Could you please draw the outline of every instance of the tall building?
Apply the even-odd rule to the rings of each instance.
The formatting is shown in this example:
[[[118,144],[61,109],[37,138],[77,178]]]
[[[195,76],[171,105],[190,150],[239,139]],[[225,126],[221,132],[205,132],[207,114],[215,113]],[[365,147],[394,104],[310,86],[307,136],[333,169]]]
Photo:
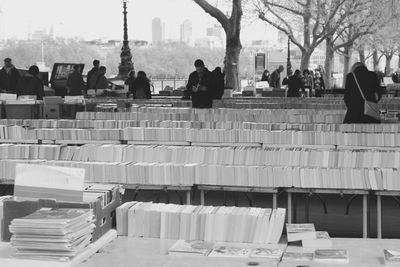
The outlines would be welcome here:
[[[165,41],[165,28],[164,23],[162,23],[161,19],[157,17],[152,20],[152,42],[153,44],[157,44]]]
[[[189,44],[192,42],[192,23],[191,21],[187,19],[180,25],[180,41],[184,43]]]

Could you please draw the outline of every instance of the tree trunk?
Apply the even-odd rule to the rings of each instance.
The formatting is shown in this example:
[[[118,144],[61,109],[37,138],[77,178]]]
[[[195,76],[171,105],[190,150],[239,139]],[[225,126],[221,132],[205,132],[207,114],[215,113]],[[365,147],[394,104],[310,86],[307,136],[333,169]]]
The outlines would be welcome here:
[[[230,88],[235,90],[233,91],[238,91],[242,88],[241,87],[239,76],[239,60],[241,48],[240,44],[240,40],[239,42],[239,46],[232,44],[227,40],[226,49],[225,76],[225,80],[226,88]]]
[[[361,48],[358,50],[360,62],[364,63],[365,65],[366,63],[366,57],[364,48]]]
[[[301,71],[305,71],[304,70],[309,68],[310,59],[313,52],[313,50],[309,49],[308,50],[302,51],[301,63],[300,68]]]
[[[379,71],[379,65],[380,59],[378,53],[377,49],[376,51],[375,49],[373,52],[373,63],[374,71]]]
[[[324,80],[326,89],[330,89],[332,87],[331,82],[332,72],[334,57],[334,44],[332,40],[332,38],[331,36],[326,38],[326,56],[324,68],[325,68]]]
[[[345,47],[344,60],[343,80],[343,88],[345,87],[346,81],[346,77],[347,75],[350,71],[350,64],[352,53],[353,52],[351,47]]]
[[[400,53],[398,56],[398,69],[400,69]]]
[[[393,56],[393,54],[391,53],[386,55],[385,56],[386,60],[385,71],[385,76],[388,77],[390,75],[391,71],[391,63]]]

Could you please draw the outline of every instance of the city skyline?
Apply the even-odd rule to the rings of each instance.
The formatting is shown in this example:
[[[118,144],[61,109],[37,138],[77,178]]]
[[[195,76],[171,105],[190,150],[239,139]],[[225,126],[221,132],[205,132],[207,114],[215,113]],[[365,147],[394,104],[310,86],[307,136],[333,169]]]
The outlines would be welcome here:
[[[39,0],[40,6],[37,1],[25,0],[0,0],[0,8],[3,12],[5,34],[7,38],[28,39],[29,34],[36,31],[46,29],[48,32],[51,26],[54,30],[54,36],[69,38],[77,37],[86,40],[102,39],[117,40],[122,39],[122,5],[119,1],[97,0],[87,0],[83,1],[71,0],[67,2],[60,0]],[[192,23],[192,39],[206,37],[206,29],[219,23],[191,0],[131,0],[128,4],[128,29],[129,39],[152,41],[152,18],[159,17],[165,24],[165,40],[180,40],[180,26],[184,20],[189,19]],[[244,43],[260,39],[265,39],[271,42],[277,39],[277,32],[273,28],[258,20],[252,22],[243,22],[241,39]],[[26,7],[21,10],[21,6]],[[95,10],[91,14],[90,10]],[[211,0],[211,3],[217,1]]]

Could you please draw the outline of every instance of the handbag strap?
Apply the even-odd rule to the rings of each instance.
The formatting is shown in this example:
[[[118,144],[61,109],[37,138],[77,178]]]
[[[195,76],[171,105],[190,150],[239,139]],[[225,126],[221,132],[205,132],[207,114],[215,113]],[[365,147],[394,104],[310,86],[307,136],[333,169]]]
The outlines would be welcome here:
[[[366,101],[367,101],[358,82],[357,78],[354,72],[352,72],[354,78],[358,88],[361,95],[365,102]]]

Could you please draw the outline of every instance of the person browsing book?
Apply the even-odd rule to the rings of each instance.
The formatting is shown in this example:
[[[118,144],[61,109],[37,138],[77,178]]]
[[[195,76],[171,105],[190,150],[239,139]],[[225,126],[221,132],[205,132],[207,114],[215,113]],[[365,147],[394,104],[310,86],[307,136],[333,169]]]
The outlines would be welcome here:
[[[379,79],[377,74],[368,70],[364,63],[359,62],[354,64],[350,73],[346,77],[346,81],[344,99],[347,108],[347,112],[345,116],[344,123],[380,123],[380,121],[364,114],[364,105],[365,101],[360,91],[361,90],[364,95],[366,100],[371,102],[378,103],[382,96],[382,92],[379,83]],[[358,88],[357,81],[359,85]]]
[[[193,108],[212,108],[213,92],[214,81],[212,73],[206,68],[202,60],[197,59],[194,64],[196,70],[190,74],[185,93],[186,96],[191,96]]]

